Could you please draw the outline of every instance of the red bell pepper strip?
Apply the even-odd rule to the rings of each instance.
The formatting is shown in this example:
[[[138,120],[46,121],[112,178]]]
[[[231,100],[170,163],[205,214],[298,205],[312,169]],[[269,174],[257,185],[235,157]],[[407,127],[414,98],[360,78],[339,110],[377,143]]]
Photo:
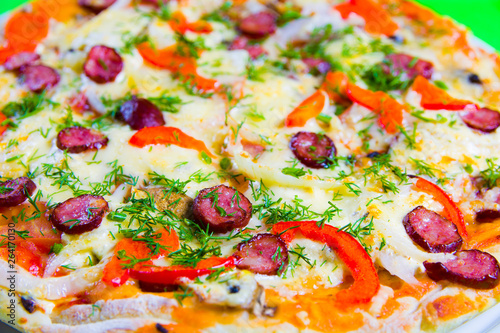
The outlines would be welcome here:
[[[349,234],[334,227],[326,225],[322,228],[318,227],[315,221],[306,221],[302,222],[279,222],[273,226],[272,232],[281,236],[284,241],[288,243],[292,241],[299,230],[304,237],[327,244],[347,266],[353,275],[354,282],[348,289],[342,290],[336,295],[336,302],[344,306],[349,306],[369,302],[376,294],[380,288],[380,284],[377,272],[370,257],[360,243]]]
[[[128,144],[141,148],[147,145],[162,144],[166,145],[173,144],[183,148],[194,149],[203,152],[212,157],[215,157],[206,146],[204,142],[196,139],[188,135],[177,128],[174,127],[159,126],[155,127],[147,127],[137,131],[130,139]]]
[[[175,266],[161,267],[157,266],[149,267],[143,267],[140,269],[134,269],[130,270],[130,276],[135,279],[145,282],[169,285],[180,283],[180,278],[186,278],[191,280],[201,276],[210,274],[223,267],[226,268],[231,268],[235,266],[235,261],[233,257],[223,258],[217,257],[213,257],[201,261],[193,268],[181,266]]]
[[[392,19],[388,13],[378,4],[370,0],[350,0],[346,2],[335,6],[335,9],[339,11],[343,18],[347,19],[350,13],[354,13],[365,19],[365,29],[368,33],[377,34],[382,34],[388,36],[393,36],[398,27],[398,26]]]
[[[305,125],[308,120],[315,117],[319,115],[324,108],[324,106],[329,104],[328,96],[324,90],[320,89],[306,99],[288,115],[285,121],[285,127],[301,127]]]
[[[163,49],[157,49],[153,48],[147,43],[143,43],[136,46],[139,52],[146,61],[155,66],[166,69],[179,76],[182,81],[191,85],[199,91],[203,93],[211,93],[217,91],[220,86],[219,82],[213,79],[208,79],[201,76],[197,73],[197,68],[196,59],[190,55],[190,51],[186,48],[179,45],[170,46]]]
[[[342,72],[328,72],[322,85],[321,84],[321,89],[327,92],[329,97],[333,102],[341,104],[346,104],[351,103],[347,95],[347,85],[349,81],[347,75]]]
[[[462,213],[456,204],[450,197],[447,193],[443,191],[440,187],[431,182],[417,176],[412,176],[412,178],[416,178],[415,188],[419,191],[426,193],[430,195],[438,202],[443,205],[444,209],[443,215],[449,220],[455,224],[457,228],[459,233],[465,242],[468,238],[468,233],[465,225],[464,218]]]
[[[152,255],[151,249],[143,241],[126,238],[119,241],[116,246],[114,252],[115,254],[104,268],[102,280],[108,285],[116,287],[123,285],[129,278],[130,268],[125,268],[124,265],[129,264],[131,261],[125,258],[120,258],[121,251],[125,251],[126,256],[138,259],[148,259],[140,262],[135,266],[143,267],[146,265],[152,265],[152,260],[160,257],[179,249],[179,238],[174,230],[169,231],[161,231],[161,236],[158,240],[158,244],[164,246],[166,249],[161,249],[156,255]]]
[[[200,21],[189,23],[187,19],[183,13],[178,10],[171,15],[171,19],[169,20],[169,24],[172,29],[177,33],[184,34],[188,31],[203,34],[209,33],[213,31],[211,24],[205,21]]]
[[[5,26],[4,33],[5,44],[0,49],[0,64],[2,64],[11,56],[21,52],[33,52],[37,46],[39,42],[43,40],[47,35],[49,30],[49,16],[44,13],[40,13],[19,11],[11,15]]]
[[[379,125],[386,130],[387,133],[392,134],[396,133],[399,126],[402,126],[403,116],[403,112],[406,108],[387,94],[381,91],[375,92],[361,88],[351,83],[348,83],[347,90],[348,95],[351,100],[371,110],[379,115]]]
[[[422,76],[418,76],[415,80],[412,86],[413,90],[422,96],[420,104],[424,108],[428,110],[441,110],[460,111],[466,109],[471,111],[479,109],[475,104],[469,101],[456,99],[449,95],[446,91],[435,86]]]

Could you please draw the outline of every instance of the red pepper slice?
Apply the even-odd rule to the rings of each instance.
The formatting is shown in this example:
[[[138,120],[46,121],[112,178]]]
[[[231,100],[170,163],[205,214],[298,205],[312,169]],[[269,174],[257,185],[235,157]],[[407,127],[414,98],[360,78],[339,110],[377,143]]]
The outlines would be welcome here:
[[[0,64],[2,64],[11,56],[21,52],[33,52],[37,46],[39,42],[43,40],[47,35],[49,30],[49,21],[50,17],[44,13],[42,13],[18,11],[10,16],[5,26],[4,35],[6,42],[0,49]]]
[[[302,222],[279,222],[273,226],[272,232],[280,235],[283,240],[288,243],[292,241],[299,230],[304,237],[327,244],[334,251],[350,270],[354,278],[354,282],[348,289],[342,290],[336,295],[336,302],[344,306],[349,306],[369,302],[376,294],[380,288],[380,284],[377,272],[370,257],[360,243],[349,234],[334,227],[326,225],[322,228],[318,227],[315,221],[306,221]]]
[[[435,86],[422,76],[418,76],[415,80],[412,86],[413,90],[422,96],[420,104],[424,108],[428,110],[441,110],[460,111],[466,109],[471,111],[479,109],[475,104],[469,101],[456,99],[449,95],[446,91]]]
[[[204,78],[197,73],[196,59],[190,56],[189,50],[178,45],[169,46],[163,49],[157,49],[153,48],[147,43],[142,43],[137,46],[138,51],[145,60],[151,64],[171,71],[175,74],[179,75],[182,81],[191,85],[202,93],[211,93],[217,91],[220,85],[219,82],[213,79]]]
[[[235,261],[233,257],[223,258],[217,257],[213,257],[201,261],[193,268],[181,266],[157,267],[159,266],[147,267],[143,267],[140,269],[134,269],[130,270],[130,276],[135,279],[145,282],[169,285],[179,283],[181,278],[187,278],[191,280],[201,276],[210,274],[214,272],[219,268],[231,268],[235,266]]]
[[[347,90],[348,95],[351,100],[371,110],[379,115],[379,125],[386,130],[387,133],[392,134],[396,133],[399,126],[402,126],[403,116],[403,112],[407,108],[401,104],[387,94],[381,91],[375,92],[361,88],[351,83],[348,83]]]
[[[119,241],[116,246],[114,252],[115,254],[104,268],[102,280],[107,284],[116,287],[123,285],[129,278],[130,269],[123,268],[123,264],[129,263],[129,260],[122,258],[121,260],[118,256],[118,252],[124,250],[127,256],[136,258],[137,259],[144,259],[148,258],[148,260],[138,263],[137,266],[142,267],[146,265],[152,265],[152,259],[158,258],[178,249],[179,249],[179,240],[175,230],[165,231],[167,230],[161,232],[161,236],[158,242],[161,246],[162,245],[167,249],[160,249],[159,253],[153,256],[151,254],[151,250],[147,247],[146,243],[138,240],[134,240],[129,238],[125,238]]]
[[[321,89],[320,89],[306,99],[288,115],[285,121],[285,127],[301,127],[305,125],[308,120],[317,116],[320,114],[326,104],[328,104],[328,97],[326,93]]]
[[[209,33],[213,31],[211,24],[205,21],[200,21],[189,23],[187,19],[183,13],[179,11],[175,11],[171,16],[171,20],[169,22],[170,27],[176,32],[182,34],[186,34],[186,31],[191,31],[197,33],[204,34]]]
[[[417,176],[411,176],[412,178],[416,178],[415,188],[419,191],[426,193],[430,195],[438,202],[443,205],[444,209],[443,215],[449,220],[455,224],[457,228],[459,233],[465,242],[468,240],[468,233],[465,225],[464,218],[462,213],[456,204],[451,198],[448,194],[435,184],[427,180]]]
[[[325,91],[326,91],[330,99],[336,103],[342,104],[346,104],[350,102],[347,95],[347,85],[349,81],[347,75],[342,72],[328,72],[323,83],[321,87]]]
[[[368,33],[377,34],[382,34],[388,36],[393,36],[398,27],[384,8],[383,8],[378,4],[370,0],[351,0],[335,6],[335,9],[339,11],[344,19],[347,19],[350,13],[355,13],[365,19],[365,29]]]
[[[128,144],[141,148],[147,145],[158,144],[162,144],[166,145],[173,144],[183,148],[194,149],[203,152],[212,157],[215,157],[206,146],[204,142],[196,139],[188,135],[175,127],[158,126],[156,127],[147,127],[137,131],[130,139]]]

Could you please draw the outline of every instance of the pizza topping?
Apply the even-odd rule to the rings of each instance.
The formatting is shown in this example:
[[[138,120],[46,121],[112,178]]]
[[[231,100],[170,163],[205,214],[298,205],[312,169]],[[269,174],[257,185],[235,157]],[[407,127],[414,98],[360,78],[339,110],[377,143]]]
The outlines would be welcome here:
[[[402,126],[403,118],[403,114],[406,110],[406,106],[404,106],[384,92],[381,91],[373,92],[369,90],[363,89],[349,82],[347,85],[347,94],[352,101],[361,105],[369,109],[379,115],[378,122],[380,126],[389,134],[393,134],[397,132],[398,128]]]
[[[208,22],[204,21],[200,21],[189,23],[186,18],[184,14],[180,11],[175,11],[177,12],[172,13],[169,22],[170,27],[177,33],[184,34],[188,31],[204,34],[209,33],[213,31],[212,26]]]
[[[285,127],[302,127],[306,124],[308,120],[318,116],[321,112],[329,103],[327,94],[321,89],[320,89],[306,99],[289,114],[285,120]]]
[[[99,131],[78,126],[72,126],[74,127],[69,127],[62,130],[58,133],[56,144],[59,149],[68,151],[69,153],[73,153],[75,154],[84,152],[88,150],[93,150],[100,149],[106,147],[108,142],[108,138],[103,134]]]
[[[491,223],[498,219],[500,219],[500,211],[498,210],[489,209],[486,209],[476,212],[476,216],[475,218],[476,222],[481,223]]]
[[[262,11],[258,13],[253,14],[242,19],[239,23],[239,28],[243,34],[250,38],[260,39],[274,33],[277,27],[277,19],[275,15],[269,12]]]
[[[336,154],[336,148],[332,140],[327,135],[310,132],[298,132],[290,139],[290,148],[297,159],[303,164],[311,168],[319,169],[322,168],[328,168],[331,164],[332,159]]]
[[[108,8],[116,2],[116,0],[78,0],[78,4],[83,7],[97,14],[104,10]]]
[[[124,103],[116,114],[116,118],[128,124],[132,129],[137,130],[150,127],[162,126],[166,124],[162,113],[155,104],[146,99],[133,96],[132,98]]]
[[[205,230],[208,226],[209,231],[220,233],[228,232],[235,229],[244,227],[248,224],[252,214],[252,205],[248,199],[240,192],[230,187],[224,185],[220,185],[215,187],[203,189],[194,200],[193,209],[193,214],[195,221],[199,223]]]
[[[268,54],[265,50],[261,45],[257,44],[253,44],[249,43],[249,39],[243,36],[239,36],[235,38],[235,40],[229,45],[229,50],[244,50],[248,51],[250,57],[254,60],[258,58],[263,55]]]
[[[370,257],[363,247],[357,240],[347,233],[327,224],[319,228],[316,221],[304,221],[300,222],[281,222],[273,225],[272,233],[280,235],[283,240],[288,243],[292,241],[295,237],[297,232],[300,231],[304,237],[327,244],[345,264],[351,272],[355,282],[347,289],[342,290],[336,294],[336,299],[337,303],[342,306],[352,306],[357,304],[369,302],[377,293],[380,287],[380,283],[377,272]]]
[[[0,183],[0,207],[9,207],[16,206],[24,202],[27,198],[33,194],[36,188],[35,184],[32,180],[27,177],[21,177],[14,179],[10,180]]]
[[[81,234],[98,228],[104,215],[108,210],[108,202],[101,196],[96,196],[88,194],[86,194],[69,199],[57,205],[52,212],[50,216],[50,220],[57,229],[68,234]]]
[[[390,54],[386,56],[382,65],[383,70],[385,74],[395,77],[401,76],[403,74],[410,80],[415,79],[419,75],[427,79],[431,78],[434,70],[433,68],[433,64],[427,61],[422,60],[410,55],[399,53],[394,54]]]
[[[29,65],[33,65],[37,63],[40,59],[40,55],[36,53],[32,52],[20,52],[8,58],[4,64],[4,68],[7,70],[12,71],[20,69],[25,66]]]
[[[468,75],[468,81],[473,84],[477,84],[479,85],[483,84],[482,79],[481,81],[480,77],[476,74],[473,73]]]
[[[436,213],[421,206],[418,206],[404,217],[403,222],[406,231],[412,240],[426,250],[433,253],[447,252],[454,252],[459,249],[462,244],[462,240],[455,225],[447,219]]]
[[[120,55],[112,48],[102,45],[95,45],[90,51],[84,64],[84,69],[85,75],[93,81],[99,84],[102,84],[114,81],[123,68],[123,61]]]
[[[209,79],[201,76],[197,73],[197,69],[196,58],[190,55],[192,51],[199,53],[198,50],[192,50],[185,46],[179,44],[170,46],[163,49],[157,49],[153,47],[148,43],[142,43],[137,46],[140,54],[145,60],[155,66],[166,69],[173,72],[184,84],[188,84],[191,88],[191,92],[203,95],[210,94],[218,90],[220,86],[219,82],[213,79]]]
[[[46,89],[50,89],[58,84],[60,80],[60,76],[57,71],[50,67],[43,65],[26,65],[21,70],[21,80],[27,87],[30,91],[38,93]]]
[[[432,262],[426,261],[423,263],[428,276],[432,279],[436,281],[446,280],[464,285],[468,287],[480,289],[490,289],[495,287],[499,283],[500,267],[498,261],[491,254],[474,249],[470,250],[460,251],[456,253],[456,258],[447,261],[443,263],[439,262]]]
[[[274,275],[282,273],[286,268],[288,264],[288,253],[286,244],[280,237],[269,233],[262,234],[258,234],[248,241],[239,243],[237,247],[237,251],[232,255],[236,258],[236,267],[240,269],[245,269],[257,274]]]
[[[173,127],[158,126],[156,127],[151,127],[143,128],[133,135],[129,141],[129,144],[141,148],[147,145],[160,144],[168,145],[173,144],[185,148],[198,150],[199,152],[204,153],[210,157],[215,157],[207,148],[203,141],[198,140],[188,135],[177,128]]]
[[[346,74],[342,72],[328,72],[325,78],[325,80],[321,87],[321,89],[325,91],[333,102],[344,105],[349,105],[351,102],[348,96],[347,91],[347,85],[349,80]]]
[[[476,110],[477,106],[473,103],[465,100],[456,99],[452,97],[444,90],[434,85],[422,76],[417,76],[412,86],[412,89],[422,95],[420,105],[427,110],[449,110],[453,111],[468,110]]]
[[[143,281],[139,281],[139,286],[141,290],[141,291],[146,292],[158,293],[165,292],[170,292],[175,291],[179,289],[178,285],[154,283],[147,282]]]
[[[170,285],[179,284],[186,279],[192,280],[198,277],[211,274],[221,269],[234,267],[235,261],[233,257],[226,258],[212,257],[200,261],[195,267],[173,266],[164,267],[154,266],[144,266],[139,269],[130,269],[130,277],[144,282],[165,285]]]
[[[487,133],[490,133],[496,130],[500,125],[500,112],[486,108],[482,108],[478,110],[465,111],[460,114],[461,118],[468,127]]]
[[[308,72],[312,74],[325,74],[330,71],[331,67],[330,63],[322,59],[312,58],[303,58],[302,61],[306,64],[308,68]]]
[[[24,309],[29,313],[34,313],[36,304],[32,297],[26,296],[21,296],[21,303]]]
[[[382,34],[388,36],[393,36],[398,27],[398,26],[381,6],[371,0],[349,0],[344,3],[338,5],[334,8],[339,11],[344,19],[347,19],[352,12],[362,17],[365,21],[365,30],[370,33],[375,34]]]
[[[465,224],[462,212],[460,210],[447,193],[443,191],[440,187],[422,178],[415,176],[411,176],[412,178],[416,178],[415,188],[420,191],[424,192],[432,196],[438,202],[443,205],[444,209],[443,216],[452,222],[457,228],[459,233],[463,240],[467,241],[468,237],[468,233]]]

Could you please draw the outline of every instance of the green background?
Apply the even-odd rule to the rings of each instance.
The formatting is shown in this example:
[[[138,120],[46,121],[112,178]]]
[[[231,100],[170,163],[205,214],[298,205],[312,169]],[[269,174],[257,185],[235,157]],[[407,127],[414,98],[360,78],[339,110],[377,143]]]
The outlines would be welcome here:
[[[419,0],[419,2],[433,9],[439,13],[453,17],[459,22],[471,28],[475,35],[487,42],[498,50],[500,50],[500,0]],[[27,1],[25,0],[0,0],[0,13],[16,7]]]

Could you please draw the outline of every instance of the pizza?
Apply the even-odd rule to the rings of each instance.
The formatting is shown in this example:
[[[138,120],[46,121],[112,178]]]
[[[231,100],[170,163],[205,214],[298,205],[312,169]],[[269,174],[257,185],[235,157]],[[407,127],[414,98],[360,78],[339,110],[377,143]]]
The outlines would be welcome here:
[[[447,332],[494,306],[499,298],[500,220],[500,112],[500,57],[461,25],[408,0],[204,0],[38,0],[3,16],[0,55],[0,236],[0,317],[4,323],[26,332]]]

